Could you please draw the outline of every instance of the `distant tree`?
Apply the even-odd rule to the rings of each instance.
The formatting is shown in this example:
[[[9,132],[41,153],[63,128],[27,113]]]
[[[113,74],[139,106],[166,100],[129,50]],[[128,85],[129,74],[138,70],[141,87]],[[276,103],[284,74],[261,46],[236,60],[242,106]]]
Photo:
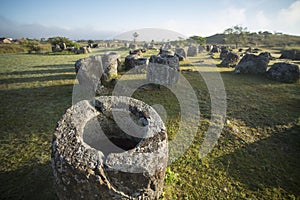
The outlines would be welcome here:
[[[199,36],[192,36],[188,39],[190,39],[200,45],[205,45],[206,43],[206,38]]]
[[[22,42],[22,45],[28,49],[28,53],[39,52],[41,51],[41,46],[40,48],[38,40],[30,39],[27,38],[27,39]]]
[[[135,32],[133,33],[134,43],[136,43],[136,40],[139,35],[137,32]]]
[[[240,44],[245,44],[247,42],[246,31],[247,29],[248,28],[237,25],[235,27],[229,28],[224,31],[225,37],[226,44],[227,43],[235,44],[235,45],[237,49]]]
[[[272,33],[268,31],[264,31],[263,33],[262,31],[262,34],[267,35],[272,35]]]
[[[88,40],[88,44],[92,44],[96,42],[93,40]]]
[[[53,45],[59,45],[63,43],[65,43],[67,47],[71,47],[76,46],[76,43],[65,37],[61,37],[57,36],[58,37],[53,37],[48,39],[48,42]]]

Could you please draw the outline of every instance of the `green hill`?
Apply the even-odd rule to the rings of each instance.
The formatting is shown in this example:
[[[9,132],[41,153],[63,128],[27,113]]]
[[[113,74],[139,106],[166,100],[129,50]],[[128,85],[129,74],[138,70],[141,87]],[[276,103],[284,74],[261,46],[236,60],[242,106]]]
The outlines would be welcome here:
[[[273,47],[280,46],[287,48],[300,46],[300,36],[289,35],[285,34],[273,34],[269,32],[262,32],[258,33],[247,33],[247,44],[244,45],[259,46]],[[226,35],[224,34],[216,34],[205,38],[206,39],[206,43],[209,44],[226,44],[225,39]]]
[[[207,37],[206,38],[206,43],[209,44],[225,44],[225,34],[217,34]]]

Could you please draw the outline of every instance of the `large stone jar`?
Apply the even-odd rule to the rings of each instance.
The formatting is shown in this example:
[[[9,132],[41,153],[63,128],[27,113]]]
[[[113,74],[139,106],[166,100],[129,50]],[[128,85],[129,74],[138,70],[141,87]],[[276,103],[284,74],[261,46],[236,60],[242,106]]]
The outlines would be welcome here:
[[[146,79],[150,82],[155,84],[167,86],[176,84],[178,82],[179,78],[180,69],[179,60],[176,56],[166,55],[154,55],[150,57],[148,66],[147,70]]]
[[[138,100],[127,97],[108,96],[106,97],[98,97],[91,101],[85,100],[81,101],[69,108],[58,123],[57,127],[54,133],[52,148],[52,166],[54,174],[57,194],[60,199],[131,199],[136,200],[159,199],[162,193],[164,181],[165,172],[168,160],[168,149],[166,129],[162,120],[153,108]]]

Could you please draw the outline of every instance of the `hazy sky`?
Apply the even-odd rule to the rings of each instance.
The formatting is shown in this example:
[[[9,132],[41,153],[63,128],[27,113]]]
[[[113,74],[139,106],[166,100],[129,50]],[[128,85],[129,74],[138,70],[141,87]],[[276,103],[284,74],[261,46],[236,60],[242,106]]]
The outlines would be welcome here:
[[[187,36],[195,35],[208,36],[217,33],[222,33],[225,29],[238,24],[248,28],[251,31],[267,30],[272,32],[276,31],[296,35],[300,35],[300,0],[207,0],[205,1],[199,0],[95,0],[1,0],[0,15],[0,37],[33,37],[37,38],[61,35],[75,39],[102,39],[111,38],[113,35],[132,30],[146,28],[160,28],[175,31]]]

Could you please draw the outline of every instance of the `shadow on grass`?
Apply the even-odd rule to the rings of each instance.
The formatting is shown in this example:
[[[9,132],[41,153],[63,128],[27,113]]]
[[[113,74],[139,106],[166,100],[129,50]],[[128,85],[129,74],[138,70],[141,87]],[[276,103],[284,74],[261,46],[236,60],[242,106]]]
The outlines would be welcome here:
[[[237,82],[240,84],[253,84],[258,85],[271,84],[278,85],[283,84],[283,83],[268,79],[267,77],[263,75],[247,74],[234,74],[233,71],[201,71],[201,68],[199,68],[199,69],[201,76],[204,75],[210,76],[210,75],[218,73],[221,75],[224,80],[222,81],[226,81]],[[199,74],[199,72],[197,71],[184,70],[182,71],[184,75],[188,75]]]
[[[72,93],[73,85],[60,85],[58,86],[51,86],[47,87],[14,89],[1,91],[0,96],[0,108],[1,112],[0,119],[0,130],[1,134],[0,139],[11,133],[21,135],[26,134],[43,132],[48,134],[52,134],[56,125],[56,123],[68,107],[72,106]]]
[[[13,171],[8,172],[4,172],[0,171],[0,178],[1,182],[0,193],[0,199],[38,199],[53,200],[57,199],[54,188],[53,183],[54,182],[53,177],[52,170],[50,164],[50,162],[46,164],[33,164],[37,162],[33,160],[30,162],[35,166],[26,167]]]
[[[53,69],[65,69],[65,70],[69,69],[70,71],[74,71],[75,73],[75,67],[73,65],[69,64],[63,64],[59,65],[48,65],[34,66],[30,68],[45,70],[45,69],[49,69],[49,71],[51,72],[50,70]]]
[[[19,78],[1,79],[0,80],[0,84],[20,83],[24,83],[40,81],[42,82],[46,81],[63,80],[75,80],[76,76],[71,74],[63,74],[61,75],[45,76],[37,77]],[[56,69],[55,71],[57,71]],[[55,73],[54,71],[53,73]]]
[[[276,133],[270,137],[251,144],[232,153],[221,157],[217,161],[223,162],[223,166],[227,166],[227,173],[235,179],[244,184],[251,190],[258,191],[267,188],[280,188],[282,194],[283,193],[293,194],[299,197],[300,193],[300,168],[299,170],[300,162],[300,126],[295,126],[290,129]]]
[[[1,112],[0,117],[0,140],[5,143],[0,152],[1,161],[0,170],[0,199],[57,199],[53,187],[53,176],[49,161],[44,164],[39,164],[39,160],[43,158],[43,155],[50,158],[50,154],[47,156],[48,149],[45,150],[44,146],[49,147],[50,140],[47,136],[51,137],[55,129],[57,122],[67,108],[71,106],[72,102],[72,91],[73,85],[61,85],[55,86],[25,89],[14,89],[1,91],[0,96],[0,108]],[[34,137],[29,136],[44,134],[46,138]],[[17,170],[7,172],[10,167],[15,169],[17,164]],[[29,135],[27,138],[25,135]]]
[[[0,75],[25,75],[36,74],[61,73],[74,72],[75,75],[75,68],[71,67],[68,65],[51,65],[47,66],[34,66],[30,68],[35,68],[40,70],[35,70],[17,71],[3,73],[0,73]]]
[[[268,84],[279,85],[283,83],[279,82],[269,79],[264,75],[252,74],[234,74],[234,72],[232,71],[225,71],[220,73],[223,78],[231,77],[229,78],[236,79],[231,81],[240,81],[245,84],[250,84],[261,85]],[[226,76],[228,77],[225,77]]]

